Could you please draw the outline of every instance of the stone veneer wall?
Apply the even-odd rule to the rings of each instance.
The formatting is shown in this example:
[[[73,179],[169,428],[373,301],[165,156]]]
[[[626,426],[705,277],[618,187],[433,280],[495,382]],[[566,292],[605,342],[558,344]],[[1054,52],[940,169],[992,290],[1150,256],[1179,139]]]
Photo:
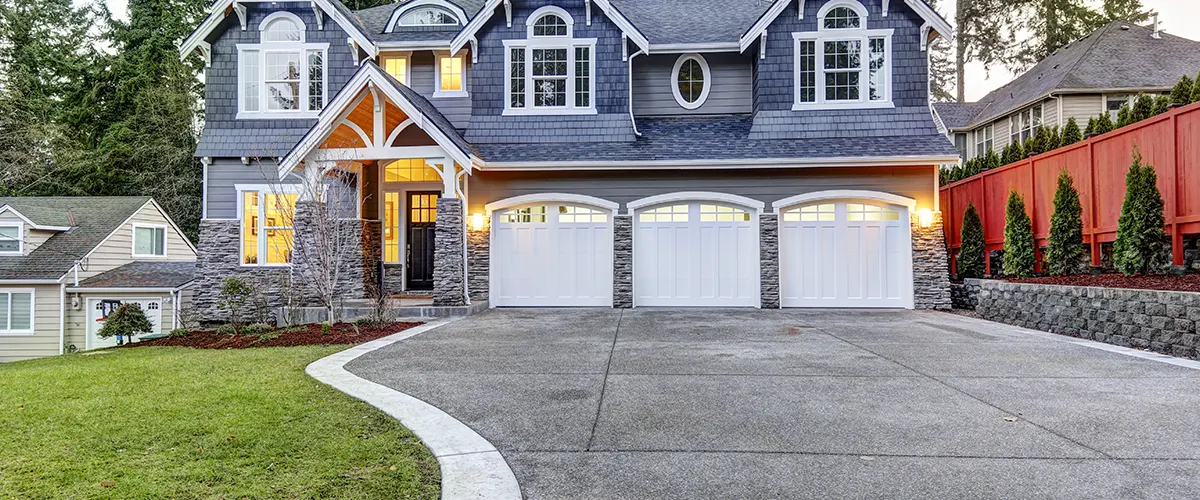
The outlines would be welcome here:
[[[613,219],[614,227],[614,248],[613,271],[614,280],[613,295],[613,304],[615,308],[632,308],[634,303],[633,278],[633,217],[629,215],[614,215]]]
[[[437,217],[435,225],[434,287],[433,296],[433,306],[460,306],[466,304],[466,297],[464,241],[466,231],[462,199],[448,197],[440,197],[437,202]]]
[[[1200,293],[1031,284],[983,280],[977,309],[983,319],[1128,347],[1147,349],[1180,357],[1199,358],[1197,328],[1200,318]]]
[[[336,256],[341,265],[334,288],[338,293],[338,300],[352,300],[365,298],[365,281],[375,273],[369,269],[376,263],[373,256],[363,250],[368,250],[374,237],[370,228],[372,222],[355,219],[330,219],[325,222],[318,222],[322,218],[331,217],[332,213],[317,217],[318,203],[310,201],[298,201],[295,206],[294,225],[294,239],[291,274],[297,286],[290,292],[293,298],[298,295],[302,298],[299,304],[292,305],[311,306],[320,305],[320,291],[312,285],[323,275],[319,269],[323,264],[319,261],[322,251]],[[318,237],[330,240],[321,245],[317,244]],[[326,224],[331,227],[324,228],[319,225]]]
[[[974,310],[979,303],[980,279],[964,279],[962,283],[951,283],[951,298],[953,308]]]
[[[219,297],[224,280],[231,276],[241,277],[261,292],[268,308],[273,310],[281,305],[283,291],[289,289],[290,271],[286,268],[270,268],[241,265],[240,220],[201,220],[199,226],[199,240],[194,285],[189,288],[193,293],[191,304],[192,311],[204,324],[229,321],[229,312],[218,307]]]
[[[477,232],[473,229],[467,229],[468,261],[468,289],[470,298],[474,301],[481,301],[488,300],[490,292],[490,236],[491,224],[490,219],[485,219],[485,227]]]
[[[778,214],[762,214],[760,218],[760,268],[761,290],[761,307],[765,309],[776,309],[781,307],[780,297],[779,252],[779,227]]]
[[[912,214],[910,223],[912,232],[914,304],[916,309],[926,309],[947,310],[951,308],[951,291],[947,248],[944,239],[942,214],[934,211],[933,222],[929,228],[921,228],[917,214]]]

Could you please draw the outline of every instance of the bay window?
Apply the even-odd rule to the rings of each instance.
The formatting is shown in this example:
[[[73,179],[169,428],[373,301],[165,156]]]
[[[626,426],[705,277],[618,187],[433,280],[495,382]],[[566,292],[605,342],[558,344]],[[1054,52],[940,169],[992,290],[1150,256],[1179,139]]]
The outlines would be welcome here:
[[[854,0],[836,0],[825,5],[819,12],[818,32],[794,32],[795,98],[793,110],[812,109],[864,108],[892,107],[891,86],[891,41],[893,29],[866,30],[867,10]]]
[[[239,187],[239,213],[241,221],[242,265],[253,266],[289,265],[292,261],[295,204],[298,196],[292,189],[284,187],[276,189],[262,187],[246,188]]]
[[[504,114],[595,114],[594,53],[596,40],[573,38],[574,21],[562,8],[549,6],[536,10],[527,21],[527,39],[505,40],[506,58],[506,100]]]
[[[314,118],[324,106],[327,94],[325,77],[328,43],[305,43],[305,24],[296,16],[284,10],[268,15],[260,25],[260,44],[238,44],[238,66],[239,118]]]

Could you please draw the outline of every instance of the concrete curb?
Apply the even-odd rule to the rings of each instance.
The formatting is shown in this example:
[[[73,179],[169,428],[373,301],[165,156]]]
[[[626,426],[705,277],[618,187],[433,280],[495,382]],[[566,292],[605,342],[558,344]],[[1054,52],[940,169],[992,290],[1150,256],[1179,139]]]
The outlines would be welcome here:
[[[375,407],[393,417],[410,430],[429,448],[438,461],[442,477],[441,500],[476,499],[520,500],[522,496],[515,476],[505,460],[494,446],[467,426],[439,409],[420,400],[382,385],[360,378],[344,369],[347,363],[363,355],[439,327],[454,319],[436,321],[348,349],[316,361],[306,367],[306,373],[315,379]]]

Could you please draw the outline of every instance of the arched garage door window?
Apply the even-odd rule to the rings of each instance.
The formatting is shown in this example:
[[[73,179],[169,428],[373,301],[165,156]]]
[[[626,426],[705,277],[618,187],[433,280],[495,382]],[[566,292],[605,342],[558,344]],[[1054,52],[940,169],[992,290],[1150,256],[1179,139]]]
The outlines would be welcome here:
[[[521,307],[612,306],[612,210],[605,208],[562,202],[542,202],[507,208],[493,212],[491,256],[491,303],[499,307],[516,306]]]

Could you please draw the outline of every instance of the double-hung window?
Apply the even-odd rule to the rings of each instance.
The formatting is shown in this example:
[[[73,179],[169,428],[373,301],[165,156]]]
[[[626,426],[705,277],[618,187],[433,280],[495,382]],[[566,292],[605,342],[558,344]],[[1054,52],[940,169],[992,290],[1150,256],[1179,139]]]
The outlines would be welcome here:
[[[975,151],[974,158],[983,157],[990,151],[994,149],[994,124],[990,124],[975,131]]]
[[[167,231],[166,226],[156,225],[146,225],[134,224],[132,228],[133,233],[132,254],[135,257],[166,257],[166,235]]]
[[[537,10],[527,20],[527,39],[505,40],[506,58],[506,99],[504,115],[533,114],[595,114],[595,39],[574,38],[574,22],[571,16],[561,8],[548,6]]]
[[[15,224],[8,224],[0,225],[0,255],[19,255],[23,254],[23,224],[17,223]]]
[[[437,54],[435,69],[435,86],[433,97],[465,97],[469,95],[466,90],[465,58],[462,54],[453,56],[447,53]]]
[[[298,195],[298,190],[290,186],[248,187],[239,186],[239,213],[241,221],[242,266],[270,266],[287,265],[292,262],[295,205]]]
[[[33,319],[34,293],[33,289],[14,289],[10,290],[0,290],[0,335],[9,334],[29,334],[33,333],[34,324]]]
[[[1024,142],[1035,133],[1038,127],[1042,125],[1043,117],[1043,108],[1041,104],[1037,104],[1017,114],[1010,117],[1010,142]]]
[[[269,15],[260,23],[260,44],[238,44],[238,118],[311,118],[316,116],[326,104],[327,94],[326,75],[326,59],[329,43],[306,43],[306,26],[297,16],[283,10]]]
[[[854,0],[835,0],[822,7],[818,14],[818,31],[793,33],[795,61],[795,95],[794,110],[813,109],[865,108],[892,107],[891,86],[891,44],[893,29],[866,29],[867,9]]]

